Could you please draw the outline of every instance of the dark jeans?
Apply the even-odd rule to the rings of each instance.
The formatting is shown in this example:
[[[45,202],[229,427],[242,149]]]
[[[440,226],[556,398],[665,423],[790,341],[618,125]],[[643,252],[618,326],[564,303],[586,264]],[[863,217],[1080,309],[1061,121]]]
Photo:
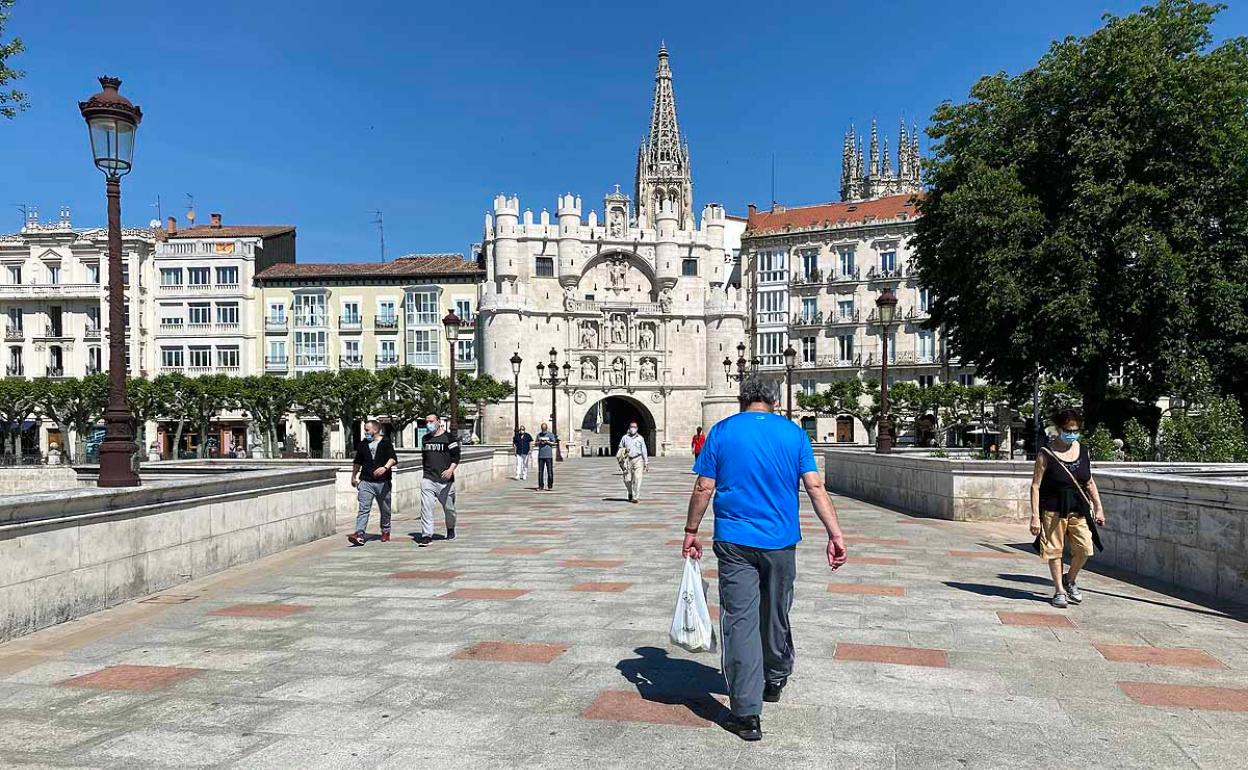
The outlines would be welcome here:
[[[719,572],[718,584],[721,608],[722,665],[730,696],[730,709],[735,716],[761,715],[765,682],[782,683],[793,671],[794,653],[789,619],[795,574],[795,546],[776,550],[767,550],[716,541],[714,546]]]
[[[538,458],[538,487],[553,488],[553,458]]]

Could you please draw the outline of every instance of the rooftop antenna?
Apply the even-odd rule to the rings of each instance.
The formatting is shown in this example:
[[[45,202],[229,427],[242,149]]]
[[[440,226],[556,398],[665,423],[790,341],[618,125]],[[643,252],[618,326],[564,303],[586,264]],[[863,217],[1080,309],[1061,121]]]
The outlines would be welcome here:
[[[774,211],[776,206],[775,183],[775,154],[773,150],[771,154],[771,210]]]
[[[156,197],[155,203],[151,204],[156,210],[156,220],[159,222],[163,222],[163,220],[161,205],[161,198],[158,193]]]
[[[28,208],[25,204],[13,204],[17,210],[21,211],[22,217],[22,227],[24,228],[27,226],[29,217]]]
[[[193,227],[196,216],[194,208],[194,196],[190,192],[186,193],[187,203],[187,209],[186,218],[192,227]]]
[[[386,261],[385,252],[384,223],[383,212],[380,210],[375,210],[371,213],[375,216],[371,223],[377,225],[379,235],[380,255],[380,261],[384,263]]]

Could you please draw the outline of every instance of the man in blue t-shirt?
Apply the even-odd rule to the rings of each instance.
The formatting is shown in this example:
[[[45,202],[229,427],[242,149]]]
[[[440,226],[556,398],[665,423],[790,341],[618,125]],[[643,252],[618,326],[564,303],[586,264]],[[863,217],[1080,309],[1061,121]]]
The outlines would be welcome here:
[[[729,690],[732,719],[728,727],[745,740],[760,740],[762,702],[777,702],[793,668],[794,653],[789,622],[795,572],[795,546],[800,539],[798,487],[800,480],[828,534],[827,562],[834,571],[847,561],[847,551],[834,508],[823,486],[808,437],[798,425],[772,412],[777,399],[772,384],[755,375],[742,382],[739,398],[743,412],[715,423],[692,469],[698,476],[689,502],[682,555],[700,559],[703,551],[696,534],[709,503],[714,499],[714,551],[718,560],[722,665]]]

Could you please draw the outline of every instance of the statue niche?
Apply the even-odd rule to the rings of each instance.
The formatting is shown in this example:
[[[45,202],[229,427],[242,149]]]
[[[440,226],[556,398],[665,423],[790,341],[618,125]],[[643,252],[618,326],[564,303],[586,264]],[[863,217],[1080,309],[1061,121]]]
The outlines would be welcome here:
[[[582,349],[597,349],[599,346],[599,336],[598,325],[597,321],[587,320],[581,322],[580,335],[580,345]]]

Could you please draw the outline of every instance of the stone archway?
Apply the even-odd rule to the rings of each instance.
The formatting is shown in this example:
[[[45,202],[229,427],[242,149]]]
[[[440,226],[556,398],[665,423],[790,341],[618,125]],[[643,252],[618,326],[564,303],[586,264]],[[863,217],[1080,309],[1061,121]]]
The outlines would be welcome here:
[[[627,430],[628,424],[634,420],[638,423],[639,432],[645,439],[649,455],[655,456],[658,450],[656,424],[654,417],[648,408],[640,401],[630,396],[612,395],[599,400],[589,407],[582,420],[581,427],[583,433],[609,433],[609,445],[612,455]]]

